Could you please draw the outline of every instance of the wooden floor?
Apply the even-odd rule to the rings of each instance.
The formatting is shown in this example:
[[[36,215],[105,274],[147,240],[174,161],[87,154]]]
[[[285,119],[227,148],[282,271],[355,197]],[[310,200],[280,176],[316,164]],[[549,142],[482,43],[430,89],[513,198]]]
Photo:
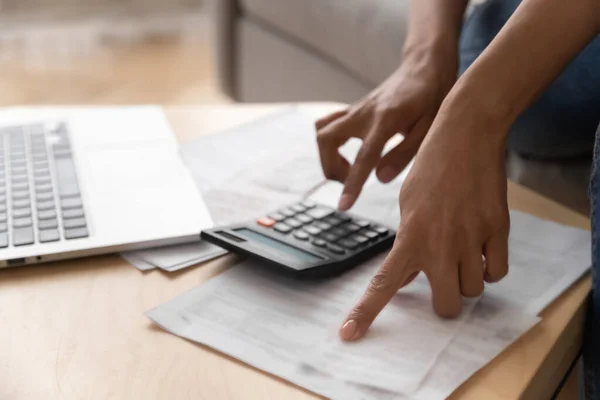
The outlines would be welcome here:
[[[230,101],[216,89],[210,59],[210,50],[207,38],[198,38],[197,40],[184,42],[174,39],[155,40],[141,44],[124,46],[89,56],[83,56],[64,65],[61,61],[60,55],[56,54],[56,62],[45,62],[43,69],[19,60],[0,64],[0,106],[27,105],[60,105],[71,104],[94,105],[158,104],[165,105],[184,105],[222,103]]]

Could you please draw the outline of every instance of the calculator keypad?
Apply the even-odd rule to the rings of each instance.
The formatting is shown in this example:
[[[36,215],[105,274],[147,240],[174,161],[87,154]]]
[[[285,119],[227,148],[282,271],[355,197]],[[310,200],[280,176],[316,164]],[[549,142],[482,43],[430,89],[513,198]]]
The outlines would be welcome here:
[[[273,229],[278,233],[284,235],[291,235],[297,240],[304,242],[310,242],[313,246],[326,249],[332,253],[340,255],[357,250],[375,241],[389,233],[389,229],[361,219],[355,219],[348,215],[326,207],[318,206],[313,201],[304,201],[257,219],[258,224],[264,227]]]

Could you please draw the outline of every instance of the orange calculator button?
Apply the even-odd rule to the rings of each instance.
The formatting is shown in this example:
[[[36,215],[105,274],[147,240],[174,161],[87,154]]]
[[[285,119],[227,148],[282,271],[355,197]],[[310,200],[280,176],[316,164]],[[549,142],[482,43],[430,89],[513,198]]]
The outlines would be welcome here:
[[[257,218],[257,223],[262,226],[270,228],[271,227],[276,224],[276,221],[274,219],[267,217],[262,217],[258,219]]]

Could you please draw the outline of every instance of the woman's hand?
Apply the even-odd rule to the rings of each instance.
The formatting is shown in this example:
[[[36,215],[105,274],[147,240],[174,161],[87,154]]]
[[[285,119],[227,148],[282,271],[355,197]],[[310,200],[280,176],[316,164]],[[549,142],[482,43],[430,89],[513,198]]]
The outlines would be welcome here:
[[[408,283],[422,270],[431,284],[434,311],[441,317],[456,317],[461,311],[462,297],[477,297],[483,293],[484,281],[495,282],[503,278],[508,271],[508,251],[509,217],[507,202],[507,185],[504,163],[505,137],[509,124],[488,119],[476,113],[473,105],[450,105],[441,109],[400,192],[401,222],[392,251],[371,281],[363,297],[349,315],[340,332],[341,339],[355,340],[363,336],[375,318],[400,288]]]
[[[381,85],[360,102],[343,111],[332,114],[316,122],[319,149],[322,167],[326,177],[344,183],[344,191],[339,204],[339,209],[346,210],[353,205],[371,171],[376,167],[378,177],[384,184],[394,179],[414,157],[433,121],[440,105],[455,81],[457,70],[456,55],[443,57],[429,53],[425,55],[418,51],[412,52],[408,51],[399,69]],[[363,143],[353,166],[339,154],[338,149],[352,137],[361,138]],[[382,158],[382,153],[385,143],[397,133],[404,134],[404,140]]]

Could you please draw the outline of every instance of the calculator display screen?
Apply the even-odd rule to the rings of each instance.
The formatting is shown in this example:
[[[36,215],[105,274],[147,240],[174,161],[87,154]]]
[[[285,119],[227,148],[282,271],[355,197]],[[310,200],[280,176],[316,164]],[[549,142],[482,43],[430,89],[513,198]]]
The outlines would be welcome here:
[[[260,243],[271,248],[272,249],[305,262],[314,262],[323,260],[323,258],[286,244],[249,229],[244,228],[235,230],[236,235],[257,243]]]

